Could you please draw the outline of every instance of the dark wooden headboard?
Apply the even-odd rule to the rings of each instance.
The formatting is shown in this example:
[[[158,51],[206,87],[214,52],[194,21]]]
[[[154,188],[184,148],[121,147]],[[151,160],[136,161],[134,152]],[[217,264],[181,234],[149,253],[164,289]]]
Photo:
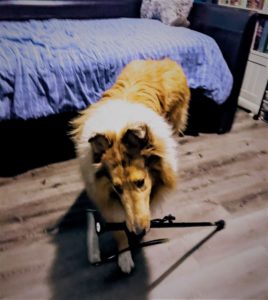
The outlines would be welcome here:
[[[238,98],[241,88],[249,54],[258,14],[250,11],[237,8],[231,8],[213,4],[203,3],[195,3],[189,17],[191,24],[191,28],[208,35],[214,38],[220,48],[225,59],[234,78],[234,82],[231,94],[225,103],[219,108],[220,112],[220,117],[219,132],[223,133],[229,131],[232,125],[238,102]],[[212,114],[211,114],[206,105],[204,105],[206,111],[202,111],[201,105],[198,110],[198,114],[203,114],[205,119],[211,119]],[[200,118],[200,116],[196,116],[195,119]],[[200,123],[205,123],[203,119]],[[198,105],[200,105],[201,101],[200,100]]]
[[[62,1],[55,0],[57,1],[19,0],[5,0],[0,2],[0,20],[15,20],[38,19],[58,18],[81,19],[107,18],[128,17],[139,17],[140,15],[141,0],[98,0],[68,1],[70,0]]]
[[[239,79],[239,86],[241,85],[246,64],[256,23],[257,14],[251,11],[235,8],[226,7],[213,4],[196,3],[193,8],[189,17],[191,24],[191,28],[208,35],[215,39],[220,48],[227,63],[236,81]]]

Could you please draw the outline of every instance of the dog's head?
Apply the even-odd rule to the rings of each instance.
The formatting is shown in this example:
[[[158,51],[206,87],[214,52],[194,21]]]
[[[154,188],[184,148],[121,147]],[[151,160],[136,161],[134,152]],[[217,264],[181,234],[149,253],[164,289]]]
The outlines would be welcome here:
[[[119,201],[124,208],[128,230],[138,235],[147,232],[150,227],[150,201],[157,188],[166,183],[167,178],[170,174],[163,175],[164,172],[160,155],[158,155],[153,138],[148,127],[142,123],[138,125],[127,129],[118,136],[114,134],[98,134],[89,139],[92,149],[94,161],[99,167],[95,175],[97,180],[103,177],[107,178],[110,188],[111,201]],[[164,170],[168,173],[170,170]]]

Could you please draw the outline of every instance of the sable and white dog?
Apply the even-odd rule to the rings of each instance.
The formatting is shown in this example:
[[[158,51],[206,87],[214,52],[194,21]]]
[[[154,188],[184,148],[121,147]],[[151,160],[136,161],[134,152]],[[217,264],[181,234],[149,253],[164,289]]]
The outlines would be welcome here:
[[[150,227],[150,205],[159,197],[160,193],[174,187],[176,182],[177,166],[177,145],[174,134],[184,130],[187,119],[187,114],[190,92],[186,78],[180,66],[175,62],[169,59],[159,61],[149,60],[139,60],[130,62],[118,77],[114,85],[104,93],[102,99],[81,113],[81,115],[72,122],[74,129],[72,133],[81,167],[82,174],[89,197],[94,200],[102,215],[109,222],[125,222],[129,231],[139,235],[148,231]],[[134,266],[130,250],[119,255],[118,260],[119,266],[123,272],[129,273]],[[113,232],[120,251],[128,246],[127,235],[123,232]],[[94,254],[90,259],[94,262]]]

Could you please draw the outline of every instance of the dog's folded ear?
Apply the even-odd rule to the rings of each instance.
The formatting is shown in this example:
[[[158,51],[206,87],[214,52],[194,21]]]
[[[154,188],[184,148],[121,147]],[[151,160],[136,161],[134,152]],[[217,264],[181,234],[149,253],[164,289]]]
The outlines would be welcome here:
[[[90,137],[88,141],[91,145],[93,153],[93,157],[94,163],[99,163],[103,154],[107,149],[111,147],[111,141],[103,134],[97,134],[92,137]]]
[[[127,148],[129,153],[132,154],[136,154],[140,153],[141,150],[149,146],[150,141],[149,136],[149,128],[144,124],[139,124],[139,125],[128,128],[126,132],[124,134],[122,138],[122,142],[126,147]]]

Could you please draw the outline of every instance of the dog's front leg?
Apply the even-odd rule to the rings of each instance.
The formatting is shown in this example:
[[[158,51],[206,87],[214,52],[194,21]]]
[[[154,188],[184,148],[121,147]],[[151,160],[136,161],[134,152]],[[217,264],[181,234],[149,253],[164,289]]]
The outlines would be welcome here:
[[[131,251],[128,250],[118,255],[118,264],[123,273],[130,273],[131,271],[134,267],[134,263],[132,257]],[[118,247],[118,251],[120,251],[128,247],[129,247],[128,240],[126,233],[121,231],[117,231],[119,232],[114,232],[114,236],[117,242]]]

